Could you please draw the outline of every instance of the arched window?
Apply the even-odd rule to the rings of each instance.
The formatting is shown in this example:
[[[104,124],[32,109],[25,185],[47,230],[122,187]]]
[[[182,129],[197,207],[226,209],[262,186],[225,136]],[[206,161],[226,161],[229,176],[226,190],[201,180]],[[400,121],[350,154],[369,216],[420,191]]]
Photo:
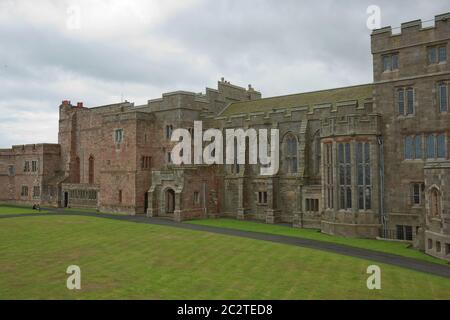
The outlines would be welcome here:
[[[297,140],[297,139],[294,135],[290,134],[286,136],[285,141],[285,157],[284,157],[286,169],[286,173],[290,174],[297,173],[298,169]]]
[[[434,217],[439,217],[441,214],[441,210],[440,193],[438,189],[437,188],[433,188],[430,193],[430,208],[431,216]]]
[[[89,171],[88,169],[89,175],[89,184],[94,184],[94,168],[95,160],[93,156],[91,155],[89,159]]]

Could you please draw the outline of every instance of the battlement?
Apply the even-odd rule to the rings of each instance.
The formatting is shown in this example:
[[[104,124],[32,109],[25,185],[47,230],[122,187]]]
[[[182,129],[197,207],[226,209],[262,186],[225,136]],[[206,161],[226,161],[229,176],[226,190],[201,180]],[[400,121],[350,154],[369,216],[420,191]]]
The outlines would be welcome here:
[[[434,21],[434,26],[425,26],[425,23],[430,21],[415,20],[403,23],[402,23],[400,28],[393,28],[389,26],[374,30],[371,35],[372,41],[372,52],[375,53],[385,50],[393,49],[395,47],[405,46],[417,44],[425,42],[437,41],[441,40],[448,39],[450,32],[450,12],[435,16]]]

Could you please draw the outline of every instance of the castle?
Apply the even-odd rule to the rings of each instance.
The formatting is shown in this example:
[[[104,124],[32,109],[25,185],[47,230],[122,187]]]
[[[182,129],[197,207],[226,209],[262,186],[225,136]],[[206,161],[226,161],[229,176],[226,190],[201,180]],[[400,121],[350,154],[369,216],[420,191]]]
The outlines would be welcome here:
[[[376,30],[371,34],[374,82],[370,84],[269,98],[262,98],[260,93],[252,87],[242,88],[222,79],[216,89],[207,88],[205,93],[173,92],[139,106],[127,102],[91,108],[65,101],[60,105],[58,144],[22,145],[0,150],[0,202],[58,207],[93,208],[101,211],[164,217],[179,221],[198,218],[223,217],[260,220],[269,223],[289,223],[296,227],[318,229],[327,234],[366,238],[384,238],[411,242],[417,247],[438,258],[450,260],[450,107],[449,102],[450,68],[448,54],[450,35],[450,12],[435,17],[435,26],[424,28],[420,19],[402,24],[400,33],[393,33],[391,26]],[[274,176],[260,176],[258,165],[172,165],[170,152],[174,144],[169,140],[175,128],[192,128],[194,121],[202,121],[204,128],[278,129],[280,133],[280,171]]]

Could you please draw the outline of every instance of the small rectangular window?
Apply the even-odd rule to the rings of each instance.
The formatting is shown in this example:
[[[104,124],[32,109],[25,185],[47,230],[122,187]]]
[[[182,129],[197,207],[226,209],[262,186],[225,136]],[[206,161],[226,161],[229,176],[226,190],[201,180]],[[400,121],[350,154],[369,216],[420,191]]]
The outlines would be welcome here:
[[[15,167],[13,165],[9,165],[11,166],[8,166],[8,175],[11,176],[15,176]]]
[[[446,254],[449,255],[450,255],[450,244],[446,244]]]
[[[118,129],[116,130],[115,131],[115,142],[118,143],[122,143],[123,141],[123,129]]]
[[[194,194],[194,204],[196,205],[200,204],[200,193],[197,191],[195,191]]]
[[[441,242],[437,241],[436,244],[436,252],[440,253],[441,251]]]
[[[121,204],[123,199],[122,198],[122,190],[119,190],[118,193],[118,198],[119,204]]]
[[[30,165],[29,161],[25,161],[24,164],[24,172],[30,172]]]
[[[38,170],[38,161],[32,161],[32,166],[31,171],[33,172],[37,172]]]
[[[267,204],[268,201],[267,192],[263,191],[265,192],[259,192],[258,195],[258,203],[261,204]]]
[[[399,54],[397,53],[391,53],[393,54],[388,54],[383,56],[383,69],[386,73],[386,71],[391,71],[399,69]]]
[[[33,197],[40,197],[40,187],[38,186],[34,186],[33,189]]]
[[[420,205],[421,203],[422,193],[422,184],[420,183],[414,183],[412,186],[412,204],[415,205]]]
[[[21,196],[24,197],[28,196],[28,187],[26,186],[22,186],[21,192]]]

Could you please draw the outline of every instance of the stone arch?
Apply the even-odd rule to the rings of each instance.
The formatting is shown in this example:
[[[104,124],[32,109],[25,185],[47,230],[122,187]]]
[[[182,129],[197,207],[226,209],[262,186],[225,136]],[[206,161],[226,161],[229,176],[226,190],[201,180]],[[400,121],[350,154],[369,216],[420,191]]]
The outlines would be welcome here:
[[[433,185],[429,190],[429,214],[431,218],[437,218],[441,217],[442,213],[442,195],[440,189],[435,185]]]

